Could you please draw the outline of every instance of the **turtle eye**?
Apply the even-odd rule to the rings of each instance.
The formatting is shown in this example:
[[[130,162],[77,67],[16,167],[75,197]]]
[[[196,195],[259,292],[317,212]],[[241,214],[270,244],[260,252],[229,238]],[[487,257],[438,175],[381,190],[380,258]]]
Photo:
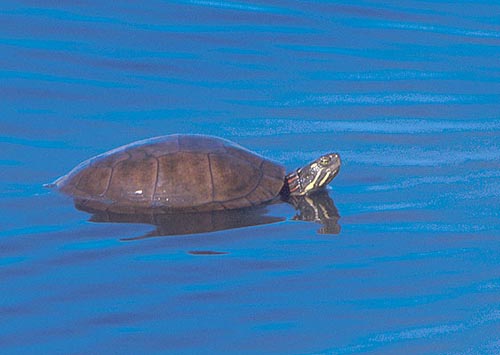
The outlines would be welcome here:
[[[319,164],[323,166],[325,166],[329,164],[331,159],[327,156],[324,156],[319,159]]]

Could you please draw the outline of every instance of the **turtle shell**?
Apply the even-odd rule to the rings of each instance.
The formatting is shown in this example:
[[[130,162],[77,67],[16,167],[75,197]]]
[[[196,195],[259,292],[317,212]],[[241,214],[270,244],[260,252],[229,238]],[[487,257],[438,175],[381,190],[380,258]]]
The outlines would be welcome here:
[[[80,164],[67,174],[53,183],[64,193],[72,196],[79,205],[94,209],[118,212],[132,212],[147,209],[160,209],[168,212],[187,211],[204,211],[243,208],[263,203],[277,197],[284,183],[285,169],[281,166],[258,155],[230,141],[215,137],[199,135],[169,135],[135,142],[118,148],[90,159]]]

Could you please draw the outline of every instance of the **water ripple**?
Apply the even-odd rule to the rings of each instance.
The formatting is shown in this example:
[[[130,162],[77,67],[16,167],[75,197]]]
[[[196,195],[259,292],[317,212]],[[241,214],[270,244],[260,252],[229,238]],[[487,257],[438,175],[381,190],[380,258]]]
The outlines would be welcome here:
[[[278,8],[259,5],[254,5],[250,4],[240,3],[225,1],[220,1],[198,0],[192,0],[184,2],[186,3],[196,5],[225,9],[245,11],[260,12],[272,13],[277,12],[279,13],[288,12],[284,9],[278,9]]]
[[[373,22],[373,27],[387,28],[409,30],[438,33],[442,34],[446,34],[460,36],[472,37],[489,38],[500,38],[500,32],[496,31],[490,31],[474,29],[465,29],[441,26],[420,24],[416,23],[406,23],[384,22]]]
[[[380,184],[367,187],[367,191],[377,191],[400,190],[421,185],[444,184],[453,184],[470,182],[474,180],[479,181],[490,178],[500,178],[500,171],[484,171],[486,172],[448,176],[430,176],[408,179],[390,184]]]
[[[500,131],[500,119],[484,120],[479,121],[469,120],[446,120],[396,119],[360,120],[312,120],[290,119],[257,119],[245,121],[245,131],[238,127],[226,125],[218,128],[224,130],[235,136],[257,136],[320,133],[332,132],[330,133],[347,132],[401,134],[424,133],[467,132],[487,132]]]
[[[342,94],[320,95],[310,95],[302,99],[291,100],[276,104],[279,106],[297,106],[305,104],[312,105],[327,105],[350,104],[375,105],[417,104],[435,104],[458,103],[471,103],[482,102],[493,99],[486,95],[482,96],[478,95],[463,95],[441,94],[415,93],[394,93],[390,94]]]
[[[398,331],[381,333],[362,340],[361,344],[353,344],[345,347],[326,350],[315,354],[322,354],[326,353],[334,355],[349,354],[356,354],[374,349],[384,345],[388,345],[392,343],[399,343],[422,339],[431,339],[440,336],[445,335],[449,336],[458,333],[465,332],[484,325],[500,321],[500,309],[494,309],[488,311],[480,312],[472,319],[468,321],[460,321],[453,323],[439,324],[419,327]]]

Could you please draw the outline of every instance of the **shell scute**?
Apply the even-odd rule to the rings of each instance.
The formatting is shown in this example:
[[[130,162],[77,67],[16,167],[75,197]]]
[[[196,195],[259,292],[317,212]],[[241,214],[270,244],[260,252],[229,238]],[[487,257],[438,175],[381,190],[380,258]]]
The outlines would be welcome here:
[[[154,199],[154,205],[163,205],[169,207],[187,207],[212,202],[212,184],[209,163],[207,154],[203,153],[185,152],[179,152],[177,153],[164,155],[158,158],[159,163],[158,178]]]
[[[224,141],[221,139],[213,139],[213,137],[198,135],[179,135],[178,138],[179,146],[179,150],[183,152],[203,152],[207,153],[222,152],[224,151]]]
[[[261,172],[259,168],[252,165],[246,161],[231,155],[223,154],[210,154],[210,166],[213,180],[214,198],[215,201],[225,201],[244,197],[250,193],[258,185],[261,176]]]
[[[76,184],[76,188],[87,193],[92,196],[96,196],[103,195],[106,191],[109,185],[112,173],[112,169],[107,167],[90,167],[80,172],[80,176]]]
[[[150,157],[146,157],[143,159],[130,159],[121,161],[114,166],[110,183],[106,195],[106,197],[115,202],[122,202],[125,204],[130,204],[149,205],[152,200],[152,198],[156,184],[157,172],[157,162],[156,158]]]

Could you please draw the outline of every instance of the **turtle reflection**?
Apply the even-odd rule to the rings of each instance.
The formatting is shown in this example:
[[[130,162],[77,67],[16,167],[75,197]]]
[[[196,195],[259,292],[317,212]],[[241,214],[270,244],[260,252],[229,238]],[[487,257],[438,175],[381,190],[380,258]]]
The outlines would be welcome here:
[[[293,205],[296,210],[296,214],[292,220],[296,220],[316,222],[322,224],[322,226],[318,231],[319,234],[340,234],[340,225],[337,223],[340,217],[337,209],[333,201],[325,190],[319,190],[309,195],[299,196],[290,196],[287,202]]]
[[[154,225],[156,229],[142,236],[126,240],[132,240],[158,236],[180,235],[206,233],[224,230],[275,223],[287,220],[285,216],[271,216],[266,205],[243,209],[190,213],[163,213],[152,210],[133,213],[121,213],[96,210],[86,205],[84,201],[75,201],[75,206],[79,209],[92,214],[90,221],[95,222],[120,223],[137,223]],[[340,234],[340,227],[337,221],[340,217],[332,199],[324,189],[305,196],[291,196],[283,201],[295,207],[296,213],[292,219],[320,223],[321,227],[317,232],[321,234]]]

